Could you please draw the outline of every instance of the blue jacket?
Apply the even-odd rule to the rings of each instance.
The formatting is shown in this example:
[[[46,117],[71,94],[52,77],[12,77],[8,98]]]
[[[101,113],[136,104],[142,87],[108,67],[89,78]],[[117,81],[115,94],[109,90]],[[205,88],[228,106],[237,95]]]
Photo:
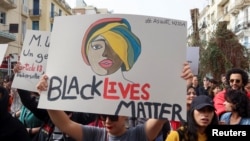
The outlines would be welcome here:
[[[232,113],[231,112],[227,112],[223,114],[222,113],[220,120],[221,121],[225,122],[225,124],[229,125],[230,123],[230,118]],[[240,123],[239,121],[238,125],[250,125],[250,118],[241,118]]]

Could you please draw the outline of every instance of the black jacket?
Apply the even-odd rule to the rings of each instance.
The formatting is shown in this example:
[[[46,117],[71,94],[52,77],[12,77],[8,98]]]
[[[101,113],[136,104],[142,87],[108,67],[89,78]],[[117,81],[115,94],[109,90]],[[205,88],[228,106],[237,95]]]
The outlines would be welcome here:
[[[17,89],[18,93],[23,104],[26,107],[38,118],[43,121],[44,121],[44,124],[41,126],[46,126],[46,129],[50,128],[49,134],[45,135],[43,134],[44,132],[42,131],[37,135],[41,137],[38,137],[35,139],[43,141],[49,140],[47,139],[51,137],[50,136],[54,129],[54,126],[52,122],[46,109],[41,109],[37,108],[38,104],[37,98],[33,97],[30,96],[30,91],[23,90],[21,89]],[[80,112],[72,112],[70,111],[65,113],[69,114],[73,114],[71,116],[71,120],[84,125],[88,124],[96,120],[97,118],[97,114],[93,114]],[[70,140],[72,140],[71,138]]]
[[[6,88],[0,86],[0,140],[3,141],[18,141],[20,140],[29,141],[31,140],[27,131],[24,125],[16,118],[12,117],[8,110],[9,94]]]

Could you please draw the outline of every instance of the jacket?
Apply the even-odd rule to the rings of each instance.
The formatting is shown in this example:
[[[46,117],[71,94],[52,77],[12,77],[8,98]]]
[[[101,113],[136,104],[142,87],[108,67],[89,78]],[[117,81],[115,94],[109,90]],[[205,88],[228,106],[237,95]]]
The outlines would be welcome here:
[[[226,90],[224,90],[215,95],[214,100],[213,98],[214,104],[214,108],[215,106],[216,111],[215,111],[218,117],[220,117],[224,112],[225,114],[225,107],[223,103],[225,102],[225,98]],[[248,98],[250,99],[250,93],[247,93]]]
[[[10,96],[9,95],[8,91],[4,87],[0,86],[0,139],[4,141],[10,140],[11,141],[16,141],[21,139],[26,141],[30,141],[31,140],[27,131],[24,125],[16,118],[12,117],[12,116],[8,111],[8,105]]]

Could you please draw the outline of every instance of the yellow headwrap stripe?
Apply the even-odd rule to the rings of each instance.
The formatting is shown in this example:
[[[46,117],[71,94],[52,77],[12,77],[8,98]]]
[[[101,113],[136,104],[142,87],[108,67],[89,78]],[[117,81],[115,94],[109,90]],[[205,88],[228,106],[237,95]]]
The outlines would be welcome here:
[[[87,43],[87,47],[89,46],[90,42],[92,42],[93,39],[97,36],[107,31],[108,31],[113,28],[119,25],[127,26],[125,24],[117,23],[109,23],[109,24],[101,28],[94,33],[93,32],[92,37],[91,35]],[[86,51],[88,51],[88,48],[87,49]]]
[[[121,35],[111,31],[109,31],[102,34],[102,36],[106,39],[110,46],[113,50],[120,58],[123,62],[126,68],[126,70],[129,69],[128,61],[126,60],[128,60],[127,56],[128,58],[127,52],[128,54],[128,46],[126,40]]]
[[[114,51],[116,53],[117,53],[120,58],[123,62],[127,71],[130,68],[127,60],[129,59],[127,57],[128,47],[126,40],[119,34],[111,31],[109,30],[117,26],[122,26],[120,25],[127,27],[125,24],[117,23],[109,23],[109,24],[98,30],[94,33],[92,35],[89,39],[87,44],[87,48],[89,45],[93,40],[95,38],[98,36],[102,36],[109,44]],[[86,50],[86,54],[88,51],[88,47]]]

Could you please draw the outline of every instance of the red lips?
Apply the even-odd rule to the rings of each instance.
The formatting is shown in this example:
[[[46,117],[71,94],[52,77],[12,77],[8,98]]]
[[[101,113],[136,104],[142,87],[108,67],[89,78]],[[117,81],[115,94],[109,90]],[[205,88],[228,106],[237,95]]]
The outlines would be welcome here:
[[[99,65],[104,68],[108,68],[112,66],[113,65],[113,61],[109,59],[106,59],[101,61],[100,60]]]

